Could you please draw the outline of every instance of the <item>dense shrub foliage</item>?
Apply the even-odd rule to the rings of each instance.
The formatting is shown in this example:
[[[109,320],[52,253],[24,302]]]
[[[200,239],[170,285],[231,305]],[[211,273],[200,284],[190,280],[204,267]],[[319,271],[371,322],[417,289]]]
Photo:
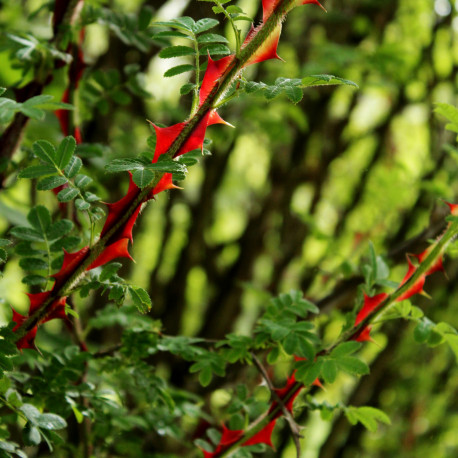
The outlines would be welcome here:
[[[353,1],[321,5],[315,0],[208,0],[183,2],[71,0],[6,2],[1,10],[0,87],[0,249],[2,306],[0,316],[0,456],[194,456],[215,457],[452,456],[457,447],[456,361],[458,350],[456,236],[458,232],[457,163],[458,110],[456,105],[458,20],[448,0]]]

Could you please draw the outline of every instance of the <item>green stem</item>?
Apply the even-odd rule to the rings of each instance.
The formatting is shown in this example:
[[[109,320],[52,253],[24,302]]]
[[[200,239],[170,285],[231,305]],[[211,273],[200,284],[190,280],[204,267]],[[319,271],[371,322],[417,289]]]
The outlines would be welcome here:
[[[8,401],[4,397],[0,395],[0,402],[1,402],[12,411],[14,412],[27,422],[28,422],[28,420],[24,413]]]
[[[235,22],[231,16],[222,5],[220,1],[218,0],[213,0],[213,1],[222,11],[227,20],[229,21],[234,32],[235,37],[236,41],[236,56],[239,56],[241,47],[240,29],[238,29],[235,23]]]
[[[195,64],[196,68],[195,77],[195,84],[191,111],[191,117],[195,114],[198,108],[199,100],[200,73],[200,60],[199,45],[197,41],[197,37],[193,32],[193,40],[195,44]]]

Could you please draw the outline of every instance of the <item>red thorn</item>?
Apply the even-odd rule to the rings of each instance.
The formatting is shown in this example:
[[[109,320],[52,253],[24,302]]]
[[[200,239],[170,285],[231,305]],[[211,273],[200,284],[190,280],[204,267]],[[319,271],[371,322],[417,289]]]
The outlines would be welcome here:
[[[422,292],[425,281],[425,275],[422,275],[410,288],[397,299],[397,302],[407,299],[414,295]],[[410,260],[409,256],[407,256],[408,266],[408,270],[404,278],[400,284],[400,287],[407,282],[411,277],[417,269]]]
[[[382,302],[389,296],[385,293],[381,293],[372,297],[370,297],[364,294],[364,303],[355,320],[355,326],[365,319],[372,311],[379,307]]]
[[[68,275],[72,273],[76,267],[88,252],[89,248],[88,246],[81,248],[78,252],[69,253],[63,248],[64,256],[64,260],[61,269],[56,273],[51,276],[56,280],[56,284],[62,282]]]
[[[272,435],[276,422],[276,418],[271,420],[267,425],[252,437],[242,444],[244,446],[253,445],[263,443],[273,448],[272,439]]]
[[[103,265],[119,257],[125,257],[133,260],[128,251],[127,246],[128,248],[129,238],[124,238],[117,241],[106,247],[100,255],[96,259],[86,270],[90,270]]]
[[[449,206],[451,214],[454,216],[458,216],[458,204],[454,204],[446,201],[443,201]]]
[[[365,326],[365,327],[361,329],[359,333],[353,337],[353,341],[354,340],[358,342],[363,342],[372,341],[370,334],[372,327],[370,326]]]

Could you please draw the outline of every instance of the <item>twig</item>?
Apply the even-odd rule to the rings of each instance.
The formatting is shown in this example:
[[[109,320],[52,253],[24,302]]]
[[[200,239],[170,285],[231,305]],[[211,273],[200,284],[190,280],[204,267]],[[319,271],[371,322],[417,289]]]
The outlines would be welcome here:
[[[293,417],[291,413],[286,407],[282,399],[278,395],[274,386],[266,370],[256,355],[252,352],[250,352],[252,358],[255,365],[263,377],[266,382],[271,393],[271,395],[280,407],[284,415],[287,420],[292,434],[296,449],[297,458],[300,458],[301,452],[300,439],[304,437],[300,434],[301,426],[297,424]]]

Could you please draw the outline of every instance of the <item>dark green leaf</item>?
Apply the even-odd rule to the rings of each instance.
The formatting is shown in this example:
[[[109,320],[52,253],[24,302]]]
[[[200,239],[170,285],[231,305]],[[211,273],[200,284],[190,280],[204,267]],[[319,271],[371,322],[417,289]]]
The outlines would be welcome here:
[[[59,202],[68,202],[74,199],[79,194],[79,190],[76,188],[71,187],[67,187],[67,188],[62,189],[57,195]]]
[[[336,363],[332,360],[324,360],[323,363],[321,372],[324,380],[327,383],[333,383],[335,380],[337,376],[337,367]]]
[[[23,240],[32,241],[36,241],[40,242],[44,241],[43,235],[38,231],[34,229],[27,227],[22,226],[18,226],[11,229],[10,233],[15,236],[15,237]]]
[[[166,77],[172,77],[179,74],[190,71],[194,71],[194,66],[189,64],[185,64],[183,65],[179,65],[171,68],[164,73],[165,78]]]
[[[47,208],[41,205],[39,205],[31,209],[27,217],[27,218],[32,227],[44,235],[51,223],[51,217],[50,213]]]
[[[53,176],[42,179],[38,182],[37,187],[38,190],[50,190],[63,185],[67,183],[67,179],[66,177],[58,176]]]
[[[64,236],[73,229],[73,222],[67,219],[62,219],[52,224],[48,229],[46,234],[49,241],[54,241]]]
[[[36,424],[41,428],[49,430],[57,430],[65,428],[67,425],[66,421],[61,417],[55,414],[49,413],[41,414],[35,419]]]
[[[29,179],[38,178],[42,176],[50,175],[56,173],[56,167],[49,165],[37,165],[35,166],[31,166],[24,169],[18,174],[18,178],[25,178]]]
[[[110,279],[122,266],[122,264],[117,262],[112,262],[108,264],[107,264],[103,267],[99,277],[99,280],[102,282]]]
[[[69,136],[64,138],[60,144],[57,149],[56,156],[57,165],[59,169],[63,169],[69,164],[72,157],[75,151],[76,147],[76,141],[73,136]]]
[[[35,155],[43,161],[49,164],[56,166],[56,153],[55,149],[53,145],[47,141],[43,140],[39,140],[33,144],[33,151]]]
[[[207,34],[200,35],[197,39],[198,44],[211,43],[223,43],[227,44],[228,40],[223,36],[218,34],[207,33]]]
[[[361,343],[354,341],[347,341],[349,342],[344,342],[340,344],[335,348],[334,348],[330,354],[333,358],[337,359],[344,356],[347,356],[357,351],[361,347]]]
[[[341,369],[353,375],[363,375],[369,373],[369,368],[367,364],[361,360],[357,358],[349,356],[344,356],[335,361]]]
[[[22,283],[29,285],[44,285],[47,283],[47,279],[44,277],[40,275],[27,275],[29,276],[25,276],[22,280]]]
[[[147,291],[142,288],[134,286],[129,286],[129,292],[133,302],[135,306],[136,306],[140,313],[147,313],[151,309],[152,303]]]
[[[47,270],[48,268],[48,263],[43,260],[39,258],[34,258],[26,257],[21,259],[20,258],[19,264],[22,269],[27,270]]]
[[[215,19],[209,18],[205,18],[198,20],[192,28],[192,30],[196,35],[215,27],[219,24],[219,21]]]
[[[82,174],[80,174],[76,176],[74,182],[76,186],[82,189],[86,187],[93,181],[92,178]]]
[[[191,56],[195,55],[195,50],[192,48],[185,46],[171,46],[160,51],[159,56],[159,57],[164,58],[172,58],[186,56]]]
[[[69,177],[67,178],[72,178],[77,175],[77,174],[81,168],[82,164],[82,162],[80,158],[76,156],[73,156],[70,160],[67,166],[65,167],[64,172],[65,176]]]
[[[90,204],[87,202],[81,199],[76,199],[75,204],[76,208],[81,211],[85,211],[89,209],[90,208]]]

